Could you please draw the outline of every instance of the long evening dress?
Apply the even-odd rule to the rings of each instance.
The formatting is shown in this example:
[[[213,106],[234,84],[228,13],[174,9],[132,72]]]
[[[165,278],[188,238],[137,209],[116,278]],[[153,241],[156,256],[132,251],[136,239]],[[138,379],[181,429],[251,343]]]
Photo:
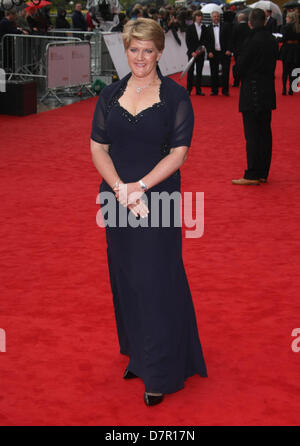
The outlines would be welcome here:
[[[119,205],[116,199],[116,224],[106,225],[107,254],[110,278],[117,329],[121,353],[129,356],[128,369],[143,380],[146,392],[171,393],[182,389],[187,378],[195,374],[206,377],[207,371],[199,338],[193,304],[182,258],[182,233],[175,220],[176,212],[172,213],[169,227],[164,227],[161,216],[155,228],[150,225],[151,207],[150,193],[155,192],[180,192],[180,170],[146,192],[149,210],[147,227],[129,225],[122,227],[118,223]],[[158,75],[161,80],[160,91],[160,101],[134,116],[122,107],[118,101],[124,92],[131,73],[120,80],[104,88],[100,93],[94,114],[91,137],[96,142],[109,145],[109,152],[118,173],[123,182],[136,182],[151,171],[160,160],[169,153],[169,149],[181,146],[190,146],[194,122],[193,109],[188,95],[184,88],[171,79],[163,76],[158,68]],[[103,180],[100,186],[100,199],[102,211],[104,202],[102,195],[106,192],[113,192],[109,185]],[[103,219],[107,218],[107,213],[103,212]]]

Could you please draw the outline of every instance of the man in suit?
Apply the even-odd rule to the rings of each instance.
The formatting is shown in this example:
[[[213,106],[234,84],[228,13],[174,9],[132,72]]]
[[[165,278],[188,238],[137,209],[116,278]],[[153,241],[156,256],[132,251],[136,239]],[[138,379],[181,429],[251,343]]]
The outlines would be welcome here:
[[[249,24],[251,31],[240,55],[237,60],[234,70],[236,78],[241,80],[241,85],[239,103],[239,111],[242,112],[243,118],[244,131],[246,142],[247,164],[247,170],[245,170],[244,177],[236,180],[231,180],[234,185],[258,185],[267,181],[271,162],[272,146],[271,118],[272,110],[276,108],[275,79],[275,71],[278,52],[277,44],[275,39],[267,30],[265,26],[265,14],[263,10],[254,8],[249,17]]]
[[[204,63],[205,49],[207,42],[207,28],[202,23],[203,14],[199,9],[193,13],[193,17],[194,23],[187,28],[186,35],[186,43],[188,51],[187,50],[188,60],[195,56],[195,60],[190,68],[187,75],[187,89],[190,95],[193,87],[194,73],[194,67],[196,63],[196,94],[198,95],[205,96],[201,89],[202,72]]]
[[[272,10],[267,10],[265,11],[266,17],[266,23],[265,25],[267,30],[272,34],[272,33],[276,33],[278,28],[277,25],[277,20],[272,17]]]
[[[229,96],[229,75],[231,56],[231,26],[227,23],[220,23],[220,14],[216,11],[211,12],[212,23],[208,28],[208,55],[210,64],[211,76],[211,95],[213,96],[218,95],[219,75],[219,63],[222,67],[222,95]]]
[[[248,25],[248,21],[247,17],[244,13],[240,13],[237,17],[237,24],[234,25],[232,36],[232,45],[231,45],[234,57],[235,63],[236,63],[238,57],[241,52],[244,43],[250,32],[250,29]],[[239,86],[239,82],[235,79],[234,80],[233,87],[237,87]]]

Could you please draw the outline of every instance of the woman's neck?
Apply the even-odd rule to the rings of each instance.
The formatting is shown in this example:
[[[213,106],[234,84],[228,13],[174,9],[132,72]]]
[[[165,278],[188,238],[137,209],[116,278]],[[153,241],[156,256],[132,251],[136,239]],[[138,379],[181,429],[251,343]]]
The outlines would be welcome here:
[[[155,83],[155,81],[159,79],[159,77],[156,69],[155,69],[146,76],[144,77],[139,77],[134,75],[134,73],[132,73],[130,78],[133,83],[137,86],[143,86],[152,83],[152,82]]]

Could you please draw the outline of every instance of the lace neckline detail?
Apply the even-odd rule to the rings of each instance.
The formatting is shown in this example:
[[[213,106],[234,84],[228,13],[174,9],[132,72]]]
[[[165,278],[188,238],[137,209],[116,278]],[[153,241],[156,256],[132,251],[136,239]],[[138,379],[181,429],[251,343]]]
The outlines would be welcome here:
[[[120,104],[119,100],[124,93],[130,76],[129,76],[113,99],[112,104],[110,105],[114,105],[116,106],[121,110],[122,114],[129,122],[136,123],[146,114],[151,110],[155,110],[159,108],[165,104],[164,97],[163,99],[162,91],[163,79],[159,79],[162,81],[161,82],[159,86],[159,101],[144,109],[135,115],[132,114],[125,108]]]

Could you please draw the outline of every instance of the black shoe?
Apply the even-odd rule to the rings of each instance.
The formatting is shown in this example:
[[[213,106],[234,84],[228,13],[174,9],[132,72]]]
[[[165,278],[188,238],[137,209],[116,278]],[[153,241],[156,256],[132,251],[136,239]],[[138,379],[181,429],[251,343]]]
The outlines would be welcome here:
[[[197,90],[196,95],[205,96],[205,95],[202,91],[198,91]]]
[[[282,93],[282,95],[286,95],[286,88],[283,88]]]
[[[163,398],[164,398],[164,394],[158,395],[149,395],[146,391],[144,394],[144,401],[147,406],[151,406],[156,405],[162,402]]]
[[[228,96],[229,96],[229,93],[226,91],[225,91],[221,93],[223,94],[221,95]]]
[[[293,90],[291,89],[289,89],[288,93],[289,95],[293,95]]]
[[[212,92],[211,91],[210,96],[217,96],[218,94],[218,92]]]
[[[130,379],[137,378],[138,376],[131,372],[126,368],[123,376],[124,379]]]

